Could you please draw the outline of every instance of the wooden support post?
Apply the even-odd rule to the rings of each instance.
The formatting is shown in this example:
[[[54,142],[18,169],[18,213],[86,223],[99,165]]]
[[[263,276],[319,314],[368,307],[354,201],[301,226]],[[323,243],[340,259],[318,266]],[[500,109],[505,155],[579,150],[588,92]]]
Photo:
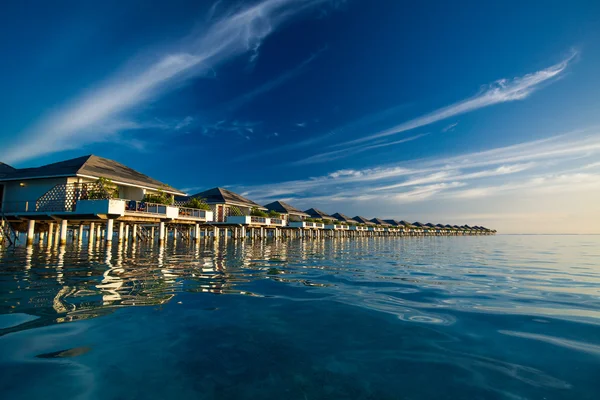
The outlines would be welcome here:
[[[124,227],[124,222],[119,222],[118,237],[118,243],[120,243],[123,241]]]
[[[60,245],[66,245],[67,241],[67,231],[68,221],[65,219],[61,221],[60,234]]]
[[[165,225],[164,221],[160,221],[159,226],[159,242],[160,244],[164,244],[165,238]]]
[[[33,219],[28,221],[27,241],[26,244],[28,245],[32,245],[34,241],[35,231],[35,219],[34,221]]]
[[[113,234],[114,220],[115,219],[108,219],[106,229],[106,234],[105,239],[107,243],[112,243]]]

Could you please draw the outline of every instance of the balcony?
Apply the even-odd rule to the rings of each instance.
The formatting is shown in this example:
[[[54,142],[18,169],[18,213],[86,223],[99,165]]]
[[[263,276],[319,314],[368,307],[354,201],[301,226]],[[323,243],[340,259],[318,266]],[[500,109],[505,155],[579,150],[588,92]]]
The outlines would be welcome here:
[[[323,228],[330,230],[348,230],[349,228],[349,226],[345,225],[331,224],[329,225],[325,225],[325,227]]]
[[[377,227],[368,227],[368,230],[371,231],[377,232],[381,232],[385,231],[385,228]]]
[[[178,215],[177,219],[182,220],[186,220],[202,222],[210,222],[214,220],[212,211],[191,208],[179,207]]]
[[[277,227],[281,227],[285,226],[285,222],[282,219],[265,217],[251,216],[226,216],[226,223],[230,224],[251,225],[270,226]]]
[[[349,226],[349,230],[356,231],[367,231],[370,229],[367,227],[363,226],[351,225],[353,226]]]
[[[119,200],[125,203],[125,215],[136,215],[153,216],[164,217],[172,219],[178,218],[179,214],[178,207],[170,206],[161,204],[142,202],[143,201],[125,200]]]
[[[295,228],[308,229],[324,229],[324,224],[322,223],[311,222],[299,221],[292,221],[289,223],[289,227]]]

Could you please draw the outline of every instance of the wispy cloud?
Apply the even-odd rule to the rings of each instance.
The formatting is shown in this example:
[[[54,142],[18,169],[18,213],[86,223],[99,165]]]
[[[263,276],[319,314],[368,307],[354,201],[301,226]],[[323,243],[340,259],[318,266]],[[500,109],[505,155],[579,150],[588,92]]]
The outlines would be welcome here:
[[[234,189],[242,191],[251,198],[262,201],[270,201],[284,198],[304,204],[308,201],[319,201],[314,206],[321,207],[344,200],[356,203],[362,199],[374,199],[401,202],[415,198],[410,193],[435,192],[436,196],[461,197],[473,197],[517,189],[527,190],[545,185],[551,191],[559,186],[550,183],[555,182],[557,177],[563,177],[559,185],[570,185],[575,188],[596,184],[591,176],[599,176],[594,170],[597,165],[595,161],[600,154],[600,133],[584,134],[580,132],[483,151],[465,154],[456,157],[409,161],[397,164],[359,170],[345,169],[306,179],[254,186],[234,186]]]
[[[298,65],[267,82],[248,92],[237,97],[226,104],[225,109],[229,112],[236,110],[260,96],[271,91],[287,82],[293,78],[299,75],[307,69],[306,67],[315,60],[318,56],[326,48],[323,48],[306,59]]]
[[[261,122],[244,121],[239,121],[235,120],[231,121],[221,120],[213,124],[206,124],[202,126],[202,135],[209,137],[213,137],[225,134],[233,133],[245,139],[250,140],[252,136],[261,124]]]
[[[326,133],[318,135],[294,142],[285,144],[278,147],[267,149],[246,154],[232,161],[246,161],[250,159],[260,158],[267,155],[285,152],[318,145],[324,145],[328,140],[340,135],[344,135],[352,133],[360,129],[364,129],[371,125],[379,123],[383,120],[395,114],[401,110],[406,108],[409,104],[400,104],[384,110],[367,115],[337,128],[330,130]],[[304,162],[299,159],[298,164],[300,165]]]
[[[443,128],[442,131],[443,133],[451,131],[453,131],[458,124],[458,122],[454,123],[453,123]]]
[[[298,127],[304,128],[307,125],[306,122],[302,122],[294,124]]]
[[[550,67],[524,76],[511,79],[501,79],[488,86],[475,96],[442,108],[422,116],[399,124],[387,129],[353,140],[343,143],[339,145],[352,145],[369,141],[376,139],[398,134],[479,109],[497,104],[525,99],[542,85],[560,76],[566,69],[569,63],[578,54],[573,52],[568,58]]]
[[[127,119],[125,115],[184,81],[208,72],[214,67],[227,60],[257,48],[264,39],[290,18],[311,7],[324,2],[324,0],[264,0],[252,6],[244,8],[217,18],[212,17],[210,25],[200,33],[192,35],[184,40],[169,51],[134,69],[121,72],[61,109],[47,116],[27,131],[19,136],[23,139],[10,146],[3,146],[1,157],[10,163],[107,139],[107,135],[99,135],[106,125],[115,121]]]
[[[190,116],[188,116],[186,117],[175,125],[174,130],[180,130],[188,126],[193,122],[194,118]]]
[[[346,157],[379,148],[392,146],[412,141],[423,137],[429,135],[428,133],[424,133],[395,141],[379,143],[367,146],[361,145],[343,149],[330,151],[318,154],[290,163],[290,165],[298,165],[313,164],[331,161],[341,158]]]

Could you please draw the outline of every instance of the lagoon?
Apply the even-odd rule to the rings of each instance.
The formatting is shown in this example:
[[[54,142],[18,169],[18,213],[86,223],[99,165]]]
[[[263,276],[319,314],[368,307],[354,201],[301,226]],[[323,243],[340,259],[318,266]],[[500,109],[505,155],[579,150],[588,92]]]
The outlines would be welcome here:
[[[225,399],[574,399],[595,399],[600,390],[600,236],[497,236],[324,239],[312,240],[202,241],[198,245],[181,242],[164,246],[143,243],[106,247],[71,244],[65,247],[34,246],[0,249],[0,397],[8,399],[153,399],[176,398]]]

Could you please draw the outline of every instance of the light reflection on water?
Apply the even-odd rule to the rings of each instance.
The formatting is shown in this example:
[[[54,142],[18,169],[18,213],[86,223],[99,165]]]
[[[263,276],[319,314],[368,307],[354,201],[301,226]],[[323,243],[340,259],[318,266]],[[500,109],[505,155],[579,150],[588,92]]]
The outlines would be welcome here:
[[[291,398],[361,398],[393,398],[398,388],[419,397],[436,397],[436,391],[413,385],[428,376],[438,381],[452,398],[525,398],[551,394],[550,398],[592,398],[600,351],[600,236],[492,236],[484,237],[377,238],[320,240],[202,242],[197,245],[181,243],[164,247],[151,244],[101,246],[73,245],[61,248],[31,247],[0,251],[0,367],[13,369],[13,379],[30,372],[32,356],[47,363],[54,358],[74,360],[79,372],[115,381],[110,391],[95,386],[87,391],[66,382],[56,393],[77,390],[85,398],[122,396],[132,385],[109,375],[97,358],[101,354],[120,360],[127,354],[145,364],[146,373],[193,375],[200,383],[176,389],[181,396],[227,398],[229,387],[237,384],[236,398],[286,396],[285,387],[298,391]],[[144,382],[145,390],[136,389],[143,398],[166,396],[164,385],[158,388]],[[172,371],[157,361],[157,345],[168,346]],[[200,338],[215,342],[229,355],[197,345]],[[215,364],[221,370],[218,378],[201,368]],[[247,364],[275,377],[256,377]],[[579,368],[577,377],[564,364],[566,359]],[[23,389],[8,386],[7,393],[20,394]],[[50,383],[55,371],[42,370]],[[327,382],[313,374],[326,372]],[[22,392],[31,397],[38,393],[33,389]],[[195,370],[179,364],[191,361]],[[386,376],[402,384],[379,380]],[[131,337],[121,338],[120,332],[129,332]],[[119,345],[117,355],[111,345]]]

